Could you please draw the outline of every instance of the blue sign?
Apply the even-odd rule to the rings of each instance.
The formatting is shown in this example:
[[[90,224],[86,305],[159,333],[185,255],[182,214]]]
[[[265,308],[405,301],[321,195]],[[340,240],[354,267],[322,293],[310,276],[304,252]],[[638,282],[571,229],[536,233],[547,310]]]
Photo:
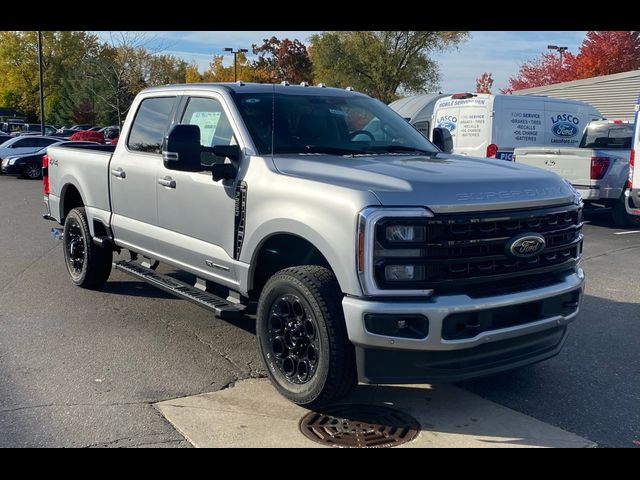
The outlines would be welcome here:
[[[509,161],[513,161],[513,152],[502,152],[498,151],[495,158],[497,159]]]
[[[579,131],[578,126],[580,122],[579,118],[576,117],[570,114],[559,114],[556,116],[552,116],[551,118],[553,125],[551,129],[553,134],[558,137],[563,138],[568,138],[573,137],[577,135]]]
[[[438,118],[436,128],[444,128],[452,132],[456,129],[457,117],[451,115],[448,115]]]
[[[578,131],[577,127],[571,123],[567,122],[560,122],[552,126],[552,130],[553,134],[559,137],[572,137],[577,135]]]

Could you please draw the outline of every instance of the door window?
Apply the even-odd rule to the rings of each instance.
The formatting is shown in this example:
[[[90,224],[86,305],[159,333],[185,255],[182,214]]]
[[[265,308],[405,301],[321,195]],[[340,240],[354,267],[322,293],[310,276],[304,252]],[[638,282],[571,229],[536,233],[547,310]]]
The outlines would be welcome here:
[[[162,150],[162,146],[170,121],[171,113],[173,108],[175,97],[159,97],[157,98],[149,98],[142,101],[136,114],[127,142],[127,146],[130,150],[142,152],[160,154]]]
[[[217,145],[228,145],[235,144],[235,141],[232,128],[228,118],[221,104],[218,100],[211,98],[192,97],[189,100],[181,121],[182,124],[198,125],[200,129],[200,144],[205,147],[211,147]],[[201,155],[201,162],[206,165],[211,165],[215,163],[224,163],[225,158],[215,156],[211,153],[203,152]]]

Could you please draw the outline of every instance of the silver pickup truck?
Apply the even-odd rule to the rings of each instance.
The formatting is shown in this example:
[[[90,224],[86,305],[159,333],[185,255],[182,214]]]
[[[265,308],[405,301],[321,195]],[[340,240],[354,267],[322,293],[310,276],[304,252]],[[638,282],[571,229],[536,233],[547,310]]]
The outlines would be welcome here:
[[[569,181],[581,195],[584,202],[588,207],[610,207],[614,223],[620,227],[634,227],[640,225],[640,218],[628,214],[625,207],[626,199],[624,194],[629,176],[630,155],[634,124],[625,121],[613,120],[599,120],[590,122],[585,129],[579,147],[526,147],[516,148],[514,152],[514,161],[524,164],[539,167],[555,172]]]
[[[311,408],[338,400],[357,382],[386,383],[460,381],[529,364],[557,355],[566,339],[567,325],[577,317],[585,278],[578,264],[582,251],[582,205],[576,191],[556,174],[507,162],[456,156],[443,152],[383,103],[350,90],[306,86],[244,84],[240,83],[177,85],[148,89],[136,96],[115,149],[50,147],[45,163],[45,217],[65,226],[52,231],[63,242],[65,263],[72,281],[82,288],[100,288],[114,268],[210,309],[226,320],[255,311],[258,346],[268,374],[278,390],[291,401]],[[193,276],[192,285],[156,271],[159,261]],[[113,265],[113,252],[122,253]]]

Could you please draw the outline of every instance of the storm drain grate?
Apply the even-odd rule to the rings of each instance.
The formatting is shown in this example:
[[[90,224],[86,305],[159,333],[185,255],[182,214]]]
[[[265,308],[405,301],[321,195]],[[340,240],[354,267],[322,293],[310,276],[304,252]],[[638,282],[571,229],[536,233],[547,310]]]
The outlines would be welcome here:
[[[310,412],[301,419],[299,425],[300,431],[309,439],[327,446],[354,448],[378,448],[391,447],[408,442],[416,438],[420,431],[420,426],[419,422],[407,414],[391,408],[365,405],[345,405],[329,408],[319,412]]]

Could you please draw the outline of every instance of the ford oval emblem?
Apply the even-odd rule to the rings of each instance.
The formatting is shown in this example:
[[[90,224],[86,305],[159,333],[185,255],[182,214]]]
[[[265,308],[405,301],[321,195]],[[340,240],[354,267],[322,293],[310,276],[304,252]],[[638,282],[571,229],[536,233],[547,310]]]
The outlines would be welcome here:
[[[564,121],[566,122],[558,122],[552,126],[552,131],[555,136],[564,138],[576,136],[578,132],[578,128],[573,123]]]
[[[440,122],[437,126],[437,128],[444,128],[452,132],[456,129],[456,123],[449,121],[442,121],[444,122]]]
[[[515,237],[514,237],[508,241],[505,248],[507,253],[514,257],[521,258],[528,258],[534,256],[542,251],[545,247],[546,243],[544,237],[538,234],[532,233],[524,233]]]

